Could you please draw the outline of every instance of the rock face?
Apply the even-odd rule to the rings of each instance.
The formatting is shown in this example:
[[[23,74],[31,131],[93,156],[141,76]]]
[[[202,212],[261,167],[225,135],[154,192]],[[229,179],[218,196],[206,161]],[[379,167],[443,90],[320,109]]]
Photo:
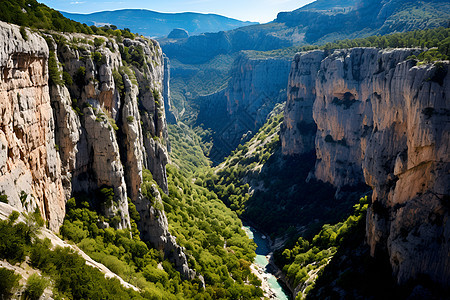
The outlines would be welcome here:
[[[177,245],[175,237],[170,234],[168,230],[168,221],[166,216],[162,210],[155,208],[163,206],[161,196],[155,184],[151,186],[152,201],[142,196],[136,203],[136,207],[141,217],[145,219],[145,223],[141,222],[139,225],[142,239],[148,241],[158,250],[164,251],[166,257],[173,261],[183,278],[192,279],[197,275],[188,265],[186,256],[184,252],[184,248]]]
[[[285,102],[286,98],[287,77],[289,70],[289,62],[287,58],[264,58],[252,57],[251,54],[242,53],[234,62],[231,71],[231,77],[225,89],[214,94],[206,96],[201,99],[203,105],[200,110],[197,122],[202,123],[207,127],[212,128],[215,133],[213,135],[214,145],[209,156],[217,162],[232,151],[241,141],[244,135],[254,134],[264,123],[268,115],[277,103]]]
[[[370,48],[355,48],[348,50],[338,50],[322,60],[314,71],[306,58],[316,56],[317,52],[297,55],[292,66],[290,78],[299,78],[291,81],[288,89],[310,85],[312,81],[304,75],[311,70],[311,76],[316,79],[311,92],[314,103],[312,114],[317,127],[315,147],[317,157],[316,164],[311,176],[334,185],[338,188],[366,183],[373,189],[372,204],[368,211],[366,234],[372,255],[388,255],[395,276],[400,285],[423,274],[446,287],[450,281],[449,260],[450,243],[448,239],[450,232],[448,202],[450,191],[449,158],[450,106],[449,95],[450,89],[449,62],[417,66],[414,60],[405,59],[419,51],[414,49],[381,50]],[[301,154],[307,149],[301,141],[310,137],[292,129],[294,120],[303,120],[310,112],[310,106],[306,105],[296,113],[289,110],[299,105],[289,96],[286,110],[285,129],[282,135],[283,154]],[[305,60],[304,66],[296,64]]]
[[[180,28],[176,28],[171,31],[168,36],[169,39],[179,39],[188,38],[189,36],[188,32],[184,29]]]
[[[34,211],[37,206],[43,215],[49,222],[49,227],[54,230],[58,229],[64,218],[65,210],[65,198],[61,175],[61,163],[59,155],[56,149],[54,132],[55,128],[49,92],[47,65],[49,51],[44,39],[37,35],[27,31],[28,39],[24,39],[19,31],[19,27],[0,22],[0,88],[0,193],[7,195],[9,203],[21,211]]]
[[[177,120],[175,115],[172,110],[170,91],[170,61],[168,57],[164,56],[164,71],[163,90],[163,94],[165,111],[167,122],[171,124],[176,124]]]
[[[0,194],[6,194],[11,205],[20,211],[34,211],[37,207],[48,222],[51,230],[58,231],[65,217],[65,203],[68,198],[82,194],[88,194],[93,206],[101,211],[110,221],[110,225],[120,228],[129,228],[128,199],[138,204],[144,200],[141,191],[143,169],[148,168],[163,192],[168,193],[166,166],[168,158],[167,145],[168,138],[163,95],[169,95],[169,86],[163,86],[165,68],[161,49],[156,41],[137,37],[133,40],[125,39],[121,44],[103,37],[78,34],[38,34],[27,31],[27,38],[22,37],[18,26],[0,22],[0,69]],[[158,209],[147,202],[145,209],[151,213],[143,213],[139,226],[146,229],[143,239],[151,236],[148,241],[166,253],[185,278],[192,278],[194,273],[189,268],[183,250],[169,233],[167,220],[160,204]],[[156,214],[160,222],[155,222]]]
[[[285,107],[284,122],[281,129],[283,133],[281,136],[282,147],[284,155],[299,154],[304,154],[315,150],[314,144],[317,127],[313,119],[312,112],[312,107],[316,98],[316,93],[315,76],[320,66],[321,61],[325,58],[325,52],[320,50],[296,54],[292,63],[289,78],[287,96],[287,102]]]

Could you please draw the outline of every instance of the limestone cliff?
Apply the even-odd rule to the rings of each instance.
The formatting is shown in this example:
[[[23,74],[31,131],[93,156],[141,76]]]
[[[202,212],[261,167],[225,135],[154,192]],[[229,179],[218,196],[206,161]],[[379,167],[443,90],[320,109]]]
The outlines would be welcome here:
[[[277,104],[286,101],[287,78],[289,71],[289,62],[288,58],[258,57],[242,52],[234,62],[230,73],[231,77],[226,88],[216,93],[202,98],[203,105],[200,110],[197,122],[211,128],[215,132],[213,136],[214,145],[210,155],[213,160],[218,161],[229,153],[247,136],[254,135],[264,123],[268,115]]]
[[[110,225],[120,228],[129,228],[128,198],[135,203],[148,202],[141,192],[143,168],[148,168],[163,192],[168,193],[167,179],[165,167],[168,159],[167,144],[168,138],[163,95],[169,93],[163,89],[164,70],[163,54],[157,42],[139,37],[117,41],[103,37],[80,34],[46,33],[32,33],[25,28],[26,35],[22,36],[18,26],[0,22],[1,55],[0,102],[0,194],[6,194],[11,205],[21,211],[33,211],[37,206],[52,230],[57,232],[64,218],[66,200],[81,193],[89,195],[91,205],[110,219]],[[175,252],[180,255],[169,257],[182,272],[184,278],[191,278],[193,271],[188,268],[186,256],[168,231],[167,222],[157,223],[143,211],[139,227],[155,231],[150,242],[168,254]],[[141,210],[147,210],[165,219],[164,211],[149,205]]]
[[[317,73],[321,62],[325,57],[325,52],[319,50],[296,54],[291,65],[288,84],[287,99],[284,116],[284,122],[281,129],[283,134],[281,136],[282,147],[284,155],[295,154],[304,154],[315,150],[314,141],[317,127],[313,119],[312,112],[312,107],[316,98],[315,74]]]
[[[356,48],[348,50],[338,50],[325,58],[312,70],[306,58],[318,53],[301,54],[295,57],[290,77],[299,79],[291,81],[288,89],[309,85],[314,103],[312,113],[317,129],[315,141],[316,164],[311,176],[334,185],[338,188],[366,183],[373,189],[372,204],[368,211],[366,234],[372,255],[388,255],[394,275],[401,284],[424,274],[434,281],[446,285],[450,282],[449,259],[450,244],[448,240],[450,233],[448,202],[450,191],[449,159],[450,105],[449,96],[450,90],[449,62],[417,66],[415,61],[405,59],[419,50],[411,49],[380,50],[372,48]],[[289,97],[286,110],[285,130],[282,135],[284,154],[303,153],[303,144],[291,141],[302,141],[301,132],[293,130],[293,123],[311,113],[309,105],[293,113],[288,108],[297,106],[293,97]],[[310,70],[315,81],[302,75]],[[305,60],[304,66],[297,65],[301,60]]]
[[[42,214],[49,222],[49,227],[54,230],[58,229],[64,218],[65,210],[65,198],[61,175],[61,161],[55,145],[55,123],[53,117],[49,92],[47,63],[49,56],[49,50],[43,38],[26,30],[28,37],[26,41],[22,36],[19,27],[0,22],[0,88],[0,192],[8,196],[9,203],[21,211],[33,211],[37,206]]]

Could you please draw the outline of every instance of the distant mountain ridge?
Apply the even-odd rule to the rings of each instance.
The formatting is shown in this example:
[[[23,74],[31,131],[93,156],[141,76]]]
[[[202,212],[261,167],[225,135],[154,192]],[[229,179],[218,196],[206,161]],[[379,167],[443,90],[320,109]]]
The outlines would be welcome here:
[[[181,13],[163,13],[142,9],[122,9],[124,10],[105,11],[88,14],[84,14],[61,12],[67,18],[89,25],[94,25],[99,26],[107,24],[115,25],[119,28],[130,28],[131,31],[150,37],[165,37],[175,28],[182,28],[188,31],[189,35],[196,35],[207,32],[215,32],[231,30],[239,27],[257,24],[259,23],[238,20],[215,14],[206,14],[189,12]]]
[[[296,10],[289,12],[280,12],[274,21],[266,24],[254,25],[223,32],[191,37],[174,43],[161,41],[163,50],[169,58],[176,58],[184,63],[202,63],[217,55],[233,53],[242,50],[255,50],[264,51],[308,44],[322,44],[342,39],[366,37],[379,34],[383,35],[391,33],[440,27],[448,27],[450,18],[450,2],[446,0],[349,0],[342,1],[334,0],[318,0]],[[205,52],[205,45],[209,47]]]

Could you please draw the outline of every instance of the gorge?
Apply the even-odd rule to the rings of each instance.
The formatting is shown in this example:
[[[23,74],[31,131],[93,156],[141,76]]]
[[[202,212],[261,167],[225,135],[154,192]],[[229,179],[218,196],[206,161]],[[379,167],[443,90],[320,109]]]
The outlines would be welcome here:
[[[26,27],[0,21],[0,201],[0,258],[8,270],[29,270],[20,283],[2,296],[16,298],[29,292],[31,272],[46,280],[46,296],[78,299],[115,297],[141,299],[246,299],[275,298],[251,269],[258,250],[243,230],[242,219],[269,237],[278,274],[295,298],[381,298],[382,289],[374,282],[354,279],[370,272],[387,282],[386,290],[401,298],[444,298],[450,286],[450,233],[449,212],[450,190],[450,121],[449,28],[440,28],[348,41],[349,47],[336,47],[331,44],[276,50],[272,49],[293,44],[291,30],[305,29],[305,39],[325,39],[339,31],[321,32],[311,24],[304,28],[297,23],[299,16],[320,20],[344,21],[355,15],[353,8],[341,14],[321,9],[322,0],[301,10],[280,14],[270,30],[282,26],[284,31],[269,38],[248,28],[193,37],[167,45],[125,30],[82,25],[71,30]],[[216,91],[191,98],[185,116],[174,106],[171,75],[186,72],[194,76],[208,63],[224,72],[209,80],[205,69],[203,85],[221,86]],[[57,245],[73,243],[102,273],[77,277],[78,269],[59,274],[60,264],[44,265],[63,252],[68,263],[77,260]],[[389,17],[381,23],[381,15],[376,16],[372,29],[386,34],[397,5],[395,1],[379,6]],[[242,51],[235,43],[244,31],[252,36],[247,45],[254,50]],[[366,1],[360,11],[367,13],[374,1]],[[47,227],[43,235],[52,237],[53,244],[39,233],[37,227]],[[415,29],[410,23],[401,23],[398,28]],[[195,55],[202,40],[204,51]],[[73,275],[71,284],[60,281]],[[432,19],[440,24],[442,16]],[[385,269],[378,273],[377,263]]]

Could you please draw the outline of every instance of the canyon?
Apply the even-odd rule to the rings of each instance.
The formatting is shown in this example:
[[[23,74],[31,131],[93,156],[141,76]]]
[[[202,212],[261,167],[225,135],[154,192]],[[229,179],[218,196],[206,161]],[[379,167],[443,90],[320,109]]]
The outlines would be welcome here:
[[[449,62],[423,63],[414,58],[425,50],[412,48],[382,49],[366,48],[319,50],[298,53],[293,57],[269,57],[250,52],[240,52],[232,65],[227,86],[212,94],[201,96],[197,124],[213,130],[214,144],[209,157],[216,163],[252,137],[265,122],[275,106],[284,102],[284,120],[280,127],[281,154],[285,157],[314,157],[313,166],[306,180],[327,183],[336,189],[334,201],[343,200],[349,187],[368,186],[373,191],[366,219],[366,242],[372,256],[388,259],[397,283],[403,285],[424,275],[445,288],[450,281],[449,260],[450,244],[449,201],[450,89]],[[130,38],[38,31],[0,22],[0,194],[7,196],[9,205],[20,212],[33,213],[37,208],[51,230],[57,233],[64,220],[69,198],[89,195],[91,204],[118,229],[131,228],[129,204],[134,203],[140,218],[137,225],[142,239],[171,261],[183,279],[198,280],[204,290],[205,280],[189,263],[191,258],[169,230],[169,222],[163,209],[163,198],[170,194],[166,166],[170,160],[167,122],[177,123],[176,115],[171,112],[170,61],[156,41],[139,36]],[[221,43],[228,33],[221,32],[207,56],[235,50],[231,44]],[[170,56],[180,52],[180,44],[174,43],[167,48]],[[145,174],[155,180],[146,188],[148,195],[142,192]],[[207,238],[227,250],[226,243],[212,235]],[[213,34],[186,39],[183,43],[205,39]],[[262,49],[271,48],[275,38],[265,40]],[[289,23],[292,15],[280,14],[279,18]],[[269,138],[278,137],[278,127],[274,126]],[[209,191],[202,195],[195,194],[204,201]],[[199,62],[210,58],[195,56]],[[108,222],[99,222],[99,226],[108,227]],[[179,186],[172,193],[184,192]],[[239,38],[238,30],[233,33]]]
[[[200,106],[196,124],[210,129],[214,132],[212,136],[213,144],[209,157],[216,163],[221,162],[225,156],[229,155],[239,144],[244,143],[250,139],[266,121],[267,117],[277,103],[281,103],[286,101],[287,76],[289,71],[289,57],[259,57],[243,51],[234,61],[231,67],[230,76],[227,87],[217,92],[199,98]]]
[[[297,54],[292,62],[285,113],[285,119],[281,132],[282,150],[285,155],[300,155],[313,150],[316,154],[316,162],[308,177],[330,183],[337,188],[336,197],[339,198],[340,189],[365,183],[373,189],[372,202],[367,214],[366,235],[371,255],[389,258],[393,273],[399,284],[404,284],[413,279],[425,275],[444,286],[449,283],[448,256],[450,249],[448,240],[449,228],[448,196],[450,192],[449,161],[450,104],[449,97],[450,78],[448,62],[418,65],[416,60],[407,58],[421,51],[417,49],[401,49],[381,50],[373,48],[355,48],[330,52],[316,51]]]

